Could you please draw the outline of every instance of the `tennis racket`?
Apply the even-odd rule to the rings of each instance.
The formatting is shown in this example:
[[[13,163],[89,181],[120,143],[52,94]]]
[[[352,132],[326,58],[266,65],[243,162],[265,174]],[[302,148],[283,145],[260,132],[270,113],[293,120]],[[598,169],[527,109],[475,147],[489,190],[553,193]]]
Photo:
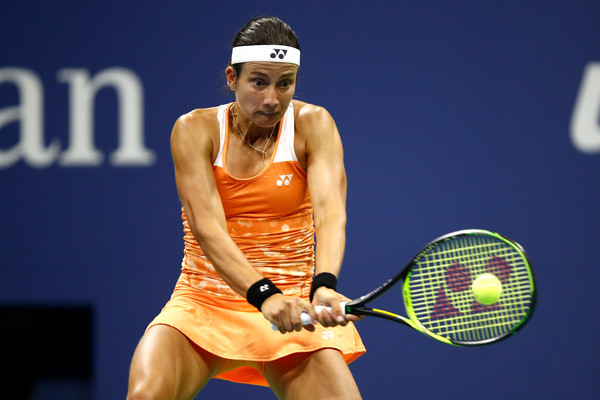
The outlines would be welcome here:
[[[527,254],[519,244],[505,236],[490,231],[471,229],[447,234],[431,242],[420,251],[400,273],[364,296],[343,304],[343,311],[348,314],[378,317],[394,321],[412,328],[444,343],[459,346],[472,346],[488,344],[507,338],[521,329],[531,316],[536,303],[537,294],[534,274]],[[402,285],[403,300],[408,318],[385,310],[367,307],[367,304],[386,293],[401,281]],[[492,275],[500,292],[499,297],[485,300],[484,305],[475,299],[473,282],[483,274]],[[312,323],[310,316],[303,312],[302,321],[307,325]]]

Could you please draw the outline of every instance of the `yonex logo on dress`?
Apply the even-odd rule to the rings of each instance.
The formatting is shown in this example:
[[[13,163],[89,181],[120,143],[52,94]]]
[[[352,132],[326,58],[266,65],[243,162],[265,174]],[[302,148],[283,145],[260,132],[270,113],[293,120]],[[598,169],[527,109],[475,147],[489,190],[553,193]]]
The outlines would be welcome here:
[[[290,175],[279,175],[279,177],[280,179],[276,181],[277,186],[281,187],[283,185],[288,186],[291,184],[291,180],[293,176],[293,174],[288,174]]]
[[[275,58],[278,57],[279,59],[283,59],[286,55],[287,54],[287,50],[285,49],[280,49],[274,48],[272,53],[270,55],[271,58]]]

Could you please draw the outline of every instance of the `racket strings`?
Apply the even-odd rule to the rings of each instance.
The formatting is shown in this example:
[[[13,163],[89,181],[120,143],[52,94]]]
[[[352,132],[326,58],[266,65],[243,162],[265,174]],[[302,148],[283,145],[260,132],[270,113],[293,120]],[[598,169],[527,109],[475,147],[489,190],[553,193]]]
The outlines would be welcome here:
[[[437,335],[459,342],[477,342],[499,337],[514,331],[527,316],[531,307],[532,295],[532,280],[525,256],[513,245],[498,238],[480,235],[464,235],[450,238],[433,246],[421,255],[406,281],[410,295],[410,306],[416,318],[423,327]],[[502,283],[502,295],[497,303],[486,306],[476,302],[471,287],[473,280],[485,272],[494,273]]]

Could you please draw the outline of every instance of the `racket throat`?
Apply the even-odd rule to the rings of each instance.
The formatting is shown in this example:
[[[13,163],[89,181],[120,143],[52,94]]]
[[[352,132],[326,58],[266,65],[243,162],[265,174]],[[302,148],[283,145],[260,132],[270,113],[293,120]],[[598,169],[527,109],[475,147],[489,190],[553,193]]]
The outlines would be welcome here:
[[[365,315],[377,317],[389,320],[403,324],[413,328],[417,330],[422,331],[421,327],[408,318],[385,310],[374,308],[370,308],[362,307],[356,311],[358,315]],[[347,310],[347,312],[352,313],[352,312]]]

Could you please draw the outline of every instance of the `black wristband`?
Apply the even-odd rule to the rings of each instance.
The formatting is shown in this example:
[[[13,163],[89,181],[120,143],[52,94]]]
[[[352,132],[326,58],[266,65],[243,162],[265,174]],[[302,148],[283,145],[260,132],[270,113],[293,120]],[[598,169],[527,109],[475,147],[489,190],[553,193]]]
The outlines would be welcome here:
[[[337,286],[337,277],[332,274],[327,272],[323,272],[318,274],[314,276],[311,286],[310,295],[310,301],[312,302],[314,295],[315,291],[319,288],[324,286],[331,289],[336,290]]]
[[[247,296],[246,296],[248,303],[254,306],[261,312],[261,307],[265,300],[271,296],[278,293],[283,293],[280,289],[267,278],[264,278],[251,285],[247,292]]]

